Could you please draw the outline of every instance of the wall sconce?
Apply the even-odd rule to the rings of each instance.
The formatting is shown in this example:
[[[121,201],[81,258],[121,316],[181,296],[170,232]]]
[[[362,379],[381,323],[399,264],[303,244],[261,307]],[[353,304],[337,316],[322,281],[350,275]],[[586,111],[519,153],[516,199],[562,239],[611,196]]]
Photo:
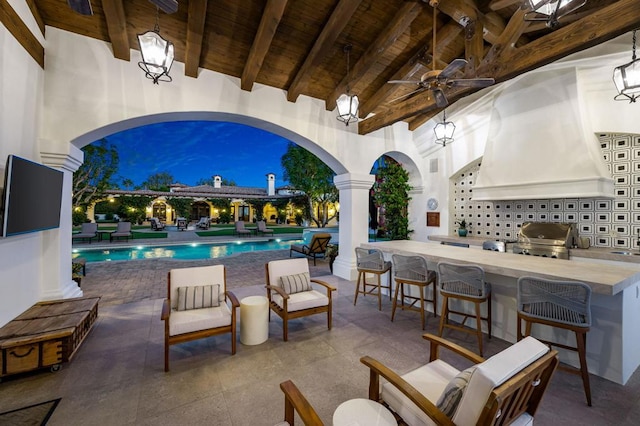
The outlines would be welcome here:
[[[574,11],[583,6],[586,2],[586,0],[526,0],[525,4],[532,11],[525,14],[524,21],[546,21],[546,26],[549,28],[556,28],[559,24],[558,19]]]
[[[143,61],[138,62],[139,67],[145,72],[145,76],[150,79],[157,85],[160,81],[171,83],[172,79],[169,74],[174,58],[174,45],[160,36],[159,21],[159,10],[157,7],[156,22],[154,29],[137,35],[138,40]]]
[[[443,113],[443,121],[437,124],[434,128],[434,132],[436,137],[435,142],[436,144],[440,144],[444,147],[446,144],[454,141],[453,136],[456,127],[454,123],[449,121],[448,123],[446,120],[446,109]]]
[[[640,60],[636,59],[636,31],[634,29],[632,39],[632,61],[628,63],[615,68],[613,74],[613,80],[619,93],[614,98],[614,100],[629,100],[630,103],[634,103],[640,95]]]
[[[349,85],[349,64],[350,52],[353,46],[349,44],[344,46],[344,50],[347,60],[347,80],[346,93],[340,95],[336,102],[338,113],[337,120],[344,122],[348,127],[349,123],[358,121],[358,116],[359,100],[357,95],[351,95]]]

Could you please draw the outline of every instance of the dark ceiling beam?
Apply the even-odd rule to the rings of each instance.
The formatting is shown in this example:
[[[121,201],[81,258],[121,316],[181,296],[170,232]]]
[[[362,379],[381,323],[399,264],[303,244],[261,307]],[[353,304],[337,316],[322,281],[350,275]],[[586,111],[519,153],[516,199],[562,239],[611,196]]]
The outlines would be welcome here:
[[[419,2],[405,2],[394,16],[389,24],[378,36],[374,42],[370,45],[350,71],[334,89],[332,93],[325,99],[326,109],[331,110],[335,109],[337,97],[346,91],[346,85],[355,86],[360,79],[365,75],[372,65],[376,63],[381,55],[405,32],[407,28],[424,9],[423,4]]]
[[[190,0],[188,8],[187,37],[185,51],[185,75],[190,77],[197,78],[202,48],[202,44],[206,18],[207,4],[208,0]]]
[[[514,44],[526,24],[522,25],[524,10],[516,11],[500,38],[500,42],[492,46],[478,69],[478,75],[494,77],[498,83],[507,80],[517,75],[543,66],[563,57],[607,41],[634,29],[640,21],[640,10],[637,6],[639,0],[621,0],[591,14],[583,19],[562,27],[517,49]],[[421,97],[408,99],[396,108],[369,118],[358,123],[359,134],[367,134],[399,121],[435,110],[434,101]],[[473,92],[473,90],[447,91],[448,100],[452,103],[461,97]]]
[[[7,0],[0,0],[0,21],[32,58],[44,69],[44,48],[11,6]]]
[[[127,24],[122,0],[102,0],[102,6],[105,17],[107,28],[112,46],[113,54],[115,58],[130,61],[130,48],[127,30]]]
[[[409,127],[410,132],[415,130],[444,110],[444,109],[438,108],[424,114],[418,115],[409,120]]]
[[[306,57],[304,63],[298,71],[287,91],[287,100],[291,102],[295,102],[299,95],[305,90],[308,83],[308,79],[312,73],[316,65],[326,57],[342,31],[356,11],[362,0],[340,0],[337,6],[336,6],[309,53]]]
[[[470,22],[465,28],[465,58],[468,62],[467,71],[471,76],[475,76],[475,71],[479,65],[484,56],[483,26],[481,21],[477,20]]]
[[[268,0],[266,5],[255,37],[249,53],[241,78],[241,86],[242,90],[251,91],[254,83],[261,68],[265,57],[268,51],[282,17],[288,0]]]
[[[522,4],[525,0],[492,0],[490,4],[489,5],[489,9],[493,10],[494,11],[500,10],[517,4],[518,5]]]
[[[45,24],[43,19],[36,4],[35,5],[35,0],[26,0],[26,2],[39,28],[43,36],[45,33]]]

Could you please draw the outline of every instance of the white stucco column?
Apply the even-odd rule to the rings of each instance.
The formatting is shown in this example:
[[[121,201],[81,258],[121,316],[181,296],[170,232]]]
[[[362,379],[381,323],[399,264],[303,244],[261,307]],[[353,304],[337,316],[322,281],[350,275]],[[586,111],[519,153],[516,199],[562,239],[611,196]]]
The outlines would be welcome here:
[[[340,210],[339,233],[339,255],[336,259],[333,268],[334,274],[344,279],[353,280],[357,279],[355,248],[361,244],[368,241],[368,219],[369,191],[375,180],[375,175],[347,173],[335,177],[334,182],[339,191]]]
[[[50,300],[77,297],[81,297],[83,293],[76,283],[71,278],[72,252],[72,184],[73,172],[79,168],[83,161],[83,151],[69,144],[70,153],[66,154],[53,152],[41,152],[41,157],[44,164],[62,171],[64,175],[63,180],[63,189],[59,228],[43,232],[42,261],[42,282],[39,300]]]

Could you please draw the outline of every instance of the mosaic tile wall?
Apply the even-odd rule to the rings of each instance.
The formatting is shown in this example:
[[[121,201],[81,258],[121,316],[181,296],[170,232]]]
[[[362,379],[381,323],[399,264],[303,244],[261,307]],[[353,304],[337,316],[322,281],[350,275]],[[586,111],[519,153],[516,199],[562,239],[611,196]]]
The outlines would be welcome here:
[[[454,210],[455,220],[465,219],[470,225],[470,235],[492,239],[514,240],[522,223],[531,221],[568,222],[577,223],[580,236],[589,237],[593,246],[632,249],[637,249],[640,229],[640,135],[601,134],[599,139],[605,161],[614,178],[616,195],[614,199],[589,198],[477,202],[471,201],[475,179],[481,166],[480,161],[469,166],[451,180],[450,190]]]

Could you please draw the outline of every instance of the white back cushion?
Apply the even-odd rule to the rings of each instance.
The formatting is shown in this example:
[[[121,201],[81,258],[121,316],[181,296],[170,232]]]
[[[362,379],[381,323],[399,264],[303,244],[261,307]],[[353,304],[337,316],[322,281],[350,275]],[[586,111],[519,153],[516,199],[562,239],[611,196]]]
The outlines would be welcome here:
[[[281,286],[280,277],[290,275],[305,273],[309,273],[308,260],[305,258],[295,258],[291,259],[288,259],[268,262],[269,283],[273,286]]]
[[[170,270],[170,297],[173,310],[177,307],[177,302],[178,298],[177,289],[179,287],[210,285],[219,284],[219,301],[223,301],[226,290],[225,273],[225,269],[224,265],[215,265],[211,266],[197,267],[175,269]]]
[[[536,339],[529,336],[500,352],[477,366],[476,370],[473,374],[459,404],[458,409],[452,419],[455,424],[460,426],[475,425],[492,390],[541,357],[549,351],[549,347]]]

